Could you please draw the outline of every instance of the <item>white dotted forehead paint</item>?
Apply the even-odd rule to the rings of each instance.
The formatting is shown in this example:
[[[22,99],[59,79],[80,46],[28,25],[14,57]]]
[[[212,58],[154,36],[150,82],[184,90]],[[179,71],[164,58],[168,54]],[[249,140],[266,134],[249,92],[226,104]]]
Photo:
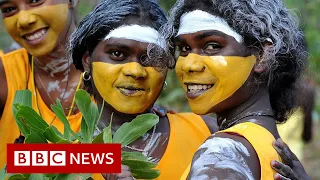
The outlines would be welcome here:
[[[210,30],[216,30],[224,33],[235,38],[239,43],[243,43],[243,37],[235,31],[229,26],[225,20],[217,16],[211,15],[211,14],[201,10],[196,10],[189,12],[182,15],[180,19],[180,23],[179,30],[177,34],[177,36],[184,34],[189,34],[194,33],[199,31]]]
[[[108,40],[110,38],[121,38],[138,41],[140,42],[147,43],[155,44],[165,49],[165,43],[164,38],[161,37],[158,31],[153,28],[147,26],[133,25],[123,25],[125,26],[121,26],[111,31],[104,39],[104,40]]]

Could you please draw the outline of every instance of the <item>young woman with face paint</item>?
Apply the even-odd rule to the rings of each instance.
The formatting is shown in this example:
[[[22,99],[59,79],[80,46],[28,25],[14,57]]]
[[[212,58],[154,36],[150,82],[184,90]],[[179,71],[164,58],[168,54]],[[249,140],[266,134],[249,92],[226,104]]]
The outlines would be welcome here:
[[[216,113],[220,131],[207,139],[205,143],[201,145],[194,157],[191,168],[187,170],[181,179],[186,179],[189,172],[188,179],[273,179],[275,172],[270,165],[271,160],[280,161],[280,157],[272,146],[273,141],[279,137],[276,126],[276,122],[284,122],[294,106],[294,88],[296,80],[301,74],[307,57],[303,35],[294,20],[280,0],[265,1],[261,0],[179,0],[172,9],[172,16],[176,49],[176,53],[179,57],[176,66],[176,71],[180,81],[186,92],[187,97],[193,112],[199,114]],[[276,173],[275,178],[279,179],[280,175]]]
[[[48,123],[52,124],[63,132],[63,125],[50,109],[50,105],[54,103],[57,98],[61,100],[63,107],[73,130],[77,132],[80,128],[81,116],[72,104],[75,91],[80,82],[81,72],[75,69],[71,62],[66,57],[66,41],[71,33],[76,28],[73,9],[76,4],[77,0],[0,0],[0,8],[2,12],[5,27],[13,39],[20,44],[23,48],[6,54],[1,56],[0,61],[0,82],[2,86],[0,93],[0,112],[1,116],[0,125],[0,167],[4,167],[6,156],[6,143],[14,143],[17,138],[23,142],[23,139],[16,124],[12,112],[12,104],[16,90],[27,89],[32,90],[33,107]]]
[[[166,16],[155,1],[151,0],[106,0],[100,2],[92,12],[82,20],[77,30],[72,34],[70,44],[70,54],[76,67],[84,72],[83,80],[87,90],[92,93],[100,108],[105,101],[105,103],[101,119],[98,123],[96,134],[102,131],[110,122],[112,115],[112,131],[116,130],[124,123],[130,121],[140,114],[152,112],[151,108],[159,95],[164,83],[167,71],[175,65],[174,59],[166,46],[165,39],[159,36],[160,27],[167,22]],[[161,171],[159,179],[179,179],[190,162],[195,151],[206,138],[211,134],[206,124],[200,116],[191,113],[169,114],[160,118],[159,123],[150,130],[146,135],[124,148],[125,150],[141,152],[149,157],[149,160],[158,164],[157,168]]]

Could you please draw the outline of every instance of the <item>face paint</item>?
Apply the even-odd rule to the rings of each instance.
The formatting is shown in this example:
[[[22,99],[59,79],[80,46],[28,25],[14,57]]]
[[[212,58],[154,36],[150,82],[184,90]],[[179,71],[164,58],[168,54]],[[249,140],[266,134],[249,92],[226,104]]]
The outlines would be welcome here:
[[[26,48],[29,53],[34,56],[42,56],[51,53],[56,46],[60,35],[63,31],[65,27],[67,21],[68,15],[68,4],[58,4],[56,5],[46,6],[29,10],[23,10],[16,14],[12,16],[4,18],[4,23],[7,30],[13,39],[25,48]]]
[[[211,15],[211,14],[204,11],[198,10],[196,10],[183,14],[180,19],[179,32],[178,30],[177,36],[181,35],[182,34],[189,34],[201,31],[208,30],[216,30],[224,33],[228,35],[234,37],[240,44],[243,40],[243,37],[231,28],[225,20],[217,16]]]
[[[158,96],[162,88],[166,73],[163,71],[161,72],[157,71],[152,67],[143,67],[138,63],[134,62],[122,64],[112,64],[101,62],[92,62],[92,74],[95,86],[97,90],[103,99],[110,105],[115,109],[120,112],[127,114],[136,114],[145,112],[154,102]]]
[[[249,76],[257,58],[254,56],[245,57],[231,56],[203,56],[191,53],[186,57],[179,57],[176,67],[176,72],[181,83],[185,91],[187,91],[187,95],[192,111],[197,114],[205,114],[209,113],[210,109],[219,103],[223,101],[235,93],[245,82]]]
[[[110,38],[120,38],[133,40],[145,43],[155,44],[165,49],[165,42],[163,38],[160,38],[159,32],[153,28],[147,26],[133,25],[124,25],[126,26],[121,26],[118,28],[114,30],[113,30],[106,36],[104,40],[106,40]]]

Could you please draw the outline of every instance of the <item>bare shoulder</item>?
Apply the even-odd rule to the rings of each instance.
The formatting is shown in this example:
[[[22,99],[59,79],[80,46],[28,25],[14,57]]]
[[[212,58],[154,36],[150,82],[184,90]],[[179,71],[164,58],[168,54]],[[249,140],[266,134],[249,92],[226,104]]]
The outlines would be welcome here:
[[[8,90],[7,87],[7,82],[4,68],[3,63],[1,57],[0,58],[0,82],[1,86],[0,97],[0,118],[1,116],[6,102]]]
[[[217,123],[217,120],[216,119],[212,117],[207,115],[202,115],[204,116],[201,116],[204,121],[208,127],[211,133],[213,134],[219,130]]]
[[[260,165],[259,160],[255,151],[251,144],[244,138],[240,136],[231,134],[223,133],[218,133],[209,137],[200,147],[195,154],[192,161],[192,166],[188,178],[193,180],[200,179],[228,179],[249,180],[260,179]]]

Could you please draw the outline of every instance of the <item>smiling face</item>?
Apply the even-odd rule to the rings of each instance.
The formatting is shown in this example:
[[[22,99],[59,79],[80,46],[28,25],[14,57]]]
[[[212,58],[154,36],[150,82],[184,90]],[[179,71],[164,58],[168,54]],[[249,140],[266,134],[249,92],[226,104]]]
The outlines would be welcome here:
[[[66,28],[66,25],[68,17],[68,6],[67,1],[57,0],[35,0],[31,1],[13,0],[0,0],[0,6],[3,16],[5,26],[12,38],[25,48],[26,48],[28,52],[34,56],[41,56],[46,55],[53,51],[53,50],[60,41],[61,35]]]
[[[153,104],[159,95],[166,76],[166,70],[161,70],[148,66],[143,66],[141,62],[142,58],[147,58],[147,51],[148,43],[144,43],[139,41],[128,39],[111,37],[106,40],[101,41],[96,47],[91,55],[92,67],[92,73],[93,80],[96,90],[107,103],[119,112],[127,114],[138,114],[147,111]]]
[[[191,30],[189,34],[185,28],[189,26],[186,21],[182,21],[178,35],[175,40],[180,56],[178,59],[176,66],[176,73],[186,92],[186,94],[193,112],[199,114],[205,114],[225,110],[220,107],[231,107],[231,104],[226,104],[226,98],[230,102],[235,103],[244,94],[239,91],[248,78],[256,61],[256,57],[251,55],[248,49],[241,43],[242,39],[240,35],[238,35],[227,27],[222,27],[223,23],[213,25],[215,26]],[[220,29],[225,31],[220,31],[216,29]]]

